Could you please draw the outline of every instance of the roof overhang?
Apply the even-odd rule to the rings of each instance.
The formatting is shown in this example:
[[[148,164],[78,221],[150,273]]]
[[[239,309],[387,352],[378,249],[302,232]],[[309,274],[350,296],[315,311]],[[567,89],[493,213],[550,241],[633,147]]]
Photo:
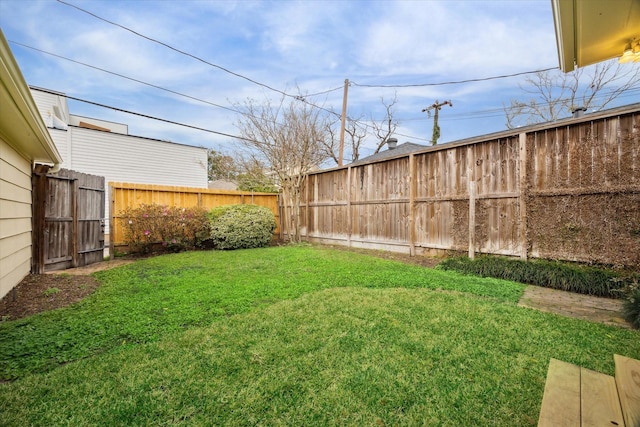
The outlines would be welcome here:
[[[567,72],[573,71],[577,67],[582,67],[621,56],[627,44],[640,40],[640,0],[551,0],[555,27],[560,67],[562,71]]]
[[[0,28],[0,105],[2,105],[2,114],[0,114],[0,137],[17,151],[33,163],[51,164],[57,166],[63,161],[47,129],[16,61]]]

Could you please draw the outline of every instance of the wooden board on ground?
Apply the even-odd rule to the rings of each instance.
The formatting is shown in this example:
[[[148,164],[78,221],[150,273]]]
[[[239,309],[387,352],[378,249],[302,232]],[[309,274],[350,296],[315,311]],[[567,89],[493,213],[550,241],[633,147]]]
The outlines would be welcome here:
[[[551,359],[549,366],[538,427],[567,427],[580,426],[580,367],[555,359]]]
[[[616,354],[614,355],[616,380],[618,393],[623,414],[626,427],[640,427],[640,361]]]

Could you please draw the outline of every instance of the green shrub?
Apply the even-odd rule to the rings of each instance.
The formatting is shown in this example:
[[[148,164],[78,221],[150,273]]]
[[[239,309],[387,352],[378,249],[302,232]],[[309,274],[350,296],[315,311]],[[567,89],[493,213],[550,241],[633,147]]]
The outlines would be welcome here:
[[[623,292],[625,299],[623,306],[623,318],[631,324],[633,328],[640,329],[640,286],[636,280],[631,284],[626,286]]]
[[[621,297],[620,290],[633,281],[635,276],[622,276],[613,271],[588,266],[543,260],[525,261],[511,258],[484,256],[472,260],[466,257],[452,258],[446,260],[439,264],[439,267],[445,270],[453,270],[468,274],[505,279],[518,282],[590,295],[617,298]]]
[[[230,249],[255,248],[267,246],[271,240],[276,227],[276,223],[274,215],[269,208],[254,205],[227,205],[212,209],[209,213],[211,236],[214,246],[218,249]]]
[[[121,219],[124,231],[124,239],[131,252],[144,253],[151,253],[154,249],[164,252],[178,252],[182,250],[202,247],[209,236],[207,213],[205,209],[196,207],[182,208],[171,206],[162,206],[154,204],[144,204],[136,208],[129,208],[121,212]]]

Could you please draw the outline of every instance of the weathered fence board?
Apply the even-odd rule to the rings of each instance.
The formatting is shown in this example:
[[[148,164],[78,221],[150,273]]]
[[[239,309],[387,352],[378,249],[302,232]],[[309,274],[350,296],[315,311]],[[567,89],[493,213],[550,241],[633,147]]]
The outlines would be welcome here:
[[[207,209],[223,205],[240,204],[253,204],[269,208],[275,215],[277,224],[280,224],[279,215],[278,194],[272,193],[257,193],[227,190],[212,190],[201,188],[110,182],[111,206],[110,213],[111,217],[110,224],[110,249],[113,254],[116,247],[125,246],[124,233],[121,222],[123,211],[128,208],[134,208],[144,205],[154,204],[163,206],[190,207],[201,207]],[[280,233],[278,228],[275,233]]]
[[[433,147],[404,156],[308,174],[302,193],[301,233],[310,240],[420,254],[439,249],[497,254],[631,265],[640,265],[640,103],[630,106],[552,124],[545,124]],[[286,234],[290,224],[284,224]]]
[[[33,182],[34,200],[34,244],[33,269],[34,273],[78,267],[102,261],[104,249],[104,204],[105,196],[104,177],[95,176],[61,168],[57,173],[48,175],[34,174]]]

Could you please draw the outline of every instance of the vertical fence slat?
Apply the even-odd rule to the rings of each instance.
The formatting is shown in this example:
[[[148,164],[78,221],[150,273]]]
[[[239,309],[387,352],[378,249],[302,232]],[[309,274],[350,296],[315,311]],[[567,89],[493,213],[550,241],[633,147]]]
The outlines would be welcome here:
[[[527,222],[527,155],[527,133],[519,133],[519,179],[518,183],[519,193],[519,228],[518,232],[519,236],[520,256],[521,258],[526,260],[528,256],[528,245]]]

